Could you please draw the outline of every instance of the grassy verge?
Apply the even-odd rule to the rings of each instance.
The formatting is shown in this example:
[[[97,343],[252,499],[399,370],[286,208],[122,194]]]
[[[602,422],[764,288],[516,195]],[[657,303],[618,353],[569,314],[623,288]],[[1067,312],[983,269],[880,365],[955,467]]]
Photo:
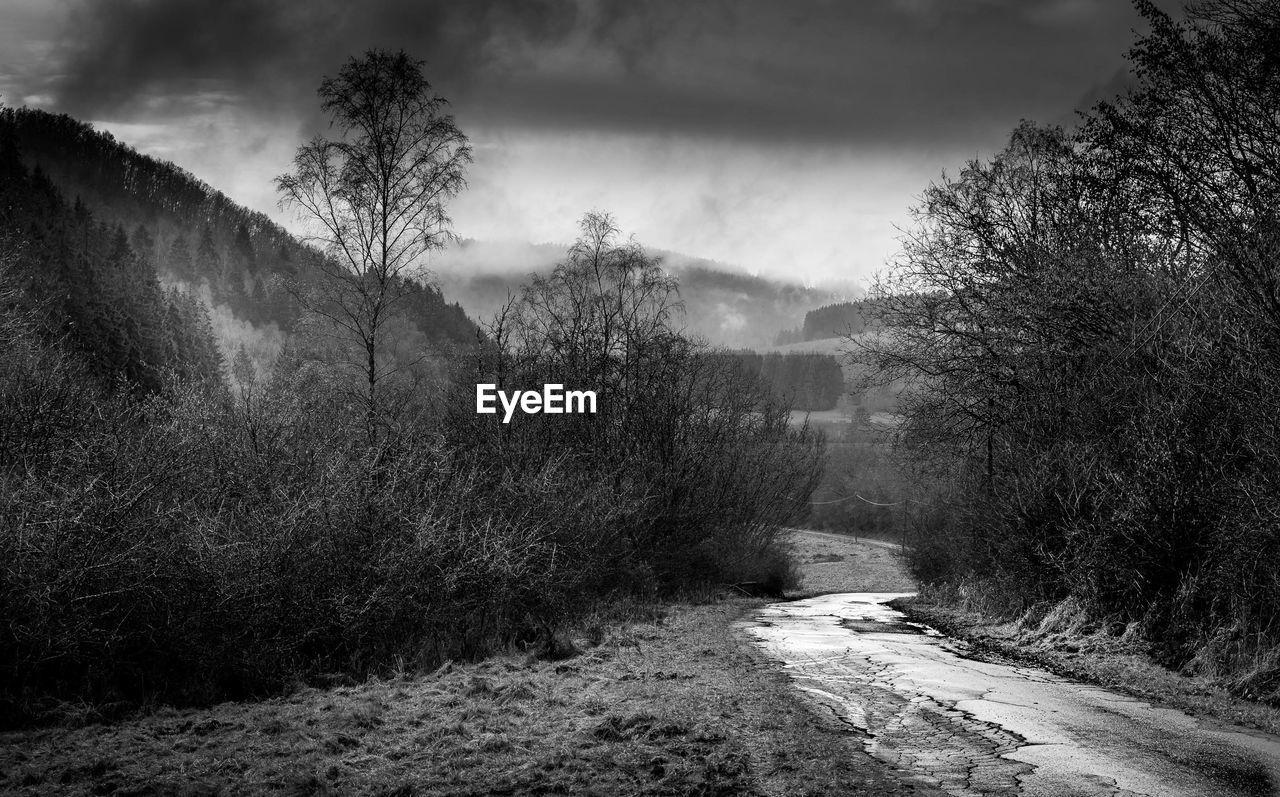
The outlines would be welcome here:
[[[659,615],[594,631],[595,644],[576,638],[580,654],[553,662],[511,653],[474,664],[448,665],[429,675],[378,680],[325,690],[303,689],[286,698],[182,711],[167,709],[107,725],[44,729],[0,735],[0,791],[27,794],[316,794],[450,795],[524,793],[631,794],[899,794],[910,793],[838,723],[810,713],[786,679],[744,644],[733,627],[761,602],[737,599],[711,604],[670,606]]]
[[[1275,734],[1280,732],[1280,710],[1232,695],[1222,684],[1209,677],[1178,673],[1156,664],[1133,634],[1117,636],[1079,622],[1069,606],[1060,606],[1035,620],[1003,620],[965,608],[955,595],[924,592],[919,598],[896,601],[894,605],[918,621],[928,624],[949,635],[969,642],[981,650],[1041,667],[1063,676],[1089,682],[1193,715],[1224,723],[1241,725]]]

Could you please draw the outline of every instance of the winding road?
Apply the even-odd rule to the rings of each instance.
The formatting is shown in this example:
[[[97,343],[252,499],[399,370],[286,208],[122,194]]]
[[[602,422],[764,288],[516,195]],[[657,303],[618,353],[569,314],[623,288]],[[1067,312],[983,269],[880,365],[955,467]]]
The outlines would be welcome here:
[[[1165,797],[1200,795],[1280,795],[1280,738],[1238,727],[1219,725],[1034,668],[975,655],[967,646],[911,621],[885,603],[911,593],[863,592],[831,594],[766,607],[747,631],[821,709],[831,711],[862,739],[866,751],[915,779],[952,795],[1147,795]]]

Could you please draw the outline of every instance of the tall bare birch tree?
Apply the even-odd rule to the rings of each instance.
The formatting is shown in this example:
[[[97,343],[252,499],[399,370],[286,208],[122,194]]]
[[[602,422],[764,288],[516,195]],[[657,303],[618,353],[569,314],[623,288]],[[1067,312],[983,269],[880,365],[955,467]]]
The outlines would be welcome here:
[[[465,187],[464,170],[472,158],[469,142],[446,111],[447,101],[435,93],[423,74],[424,62],[410,58],[405,52],[370,51],[348,60],[335,78],[324,77],[318,92],[334,138],[318,136],[297,150],[293,172],[276,178],[282,208],[293,208],[310,223],[309,240],[322,246],[328,256],[321,265],[324,275],[315,293],[303,300],[307,308],[327,320],[357,345],[364,384],[365,419],[371,444],[377,441],[380,410],[380,383],[395,369],[383,355],[393,307],[423,274],[423,255],[445,244],[450,231],[446,203]]]

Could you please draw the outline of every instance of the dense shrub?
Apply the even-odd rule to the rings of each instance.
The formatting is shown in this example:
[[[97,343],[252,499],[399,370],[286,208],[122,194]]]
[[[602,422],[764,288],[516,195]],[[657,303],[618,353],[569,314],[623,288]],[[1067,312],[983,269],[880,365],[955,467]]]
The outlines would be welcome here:
[[[53,417],[80,419],[70,439],[28,457],[12,449],[0,499],[0,552],[5,620],[0,669],[6,707],[31,714],[55,698],[105,702],[144,699],[208,700],[278,688],[294,677],[385,668],[397,660],[420,664],[484,653],[517,637],[536,638],[606,588],[602,571],[583,560],[609,548],[619,504],[551,460],[525,479],[492,481],[466,466],[451,469],[430,445],[408,441],[396,450],[368,451],[340,406],[309,397],[324,395],[297,373],[245,410],[219,396],[191,390],[141,403],[71,391]],[[24,410],[43,393],[8,393],[6,411]],[[69,372],[35,360],[43,374],[27,374],[44,383]]]
[[[325,359],[326,347],[301,345],[285,354],[265,383],[246,372],[235,387],[178,381],[150,394],[103,387],[75,359],[20,317],[21,302],[5,301],[0,316],[0,613],[0,715],[14,722],[58,714],[67,703],[130,706],[146,700],[201,702],[271,692],[300,680],[323,680],[481,655],[510,644],[553,647],[561,625],[607,599],[726,583],[779,595],[793,573],[777,530],[811,492],[822,450],[813,433],[790,428],[788,411],[757,378],[723,370],[661,321],[626,353],[613,352],[576,372],[565,367],[579,352],[559,361],[534,348],[487,346],[456,364],[452,389],[444,395],[412,380],[389,382],[377,443],[371,443],[358,386]],[[596,415],[522,416],[510,425],[474,413],[474,381],[497,368],[508,385],[558,381],[601,391]]]
[[[928,188],[904,252],[875,303],[884,335],[864,343],[863,361],[885,381],[904,379],[902,449],[919,464],[937,466],[957,511],[931,518],[911,555],[918,575],[950,589],[1004,595],[1001,610],[1015,615],[1060,600],[1099,625],[1139,628],[1165,662],[1226,675],[1249,694],[1280,698],[1280,580],[1274,567],[1278,527],[1273,505],[1280,452],[1274,417],[1280,402],[1280,238],[1280,138],[1273,123],[1280,105],[1280,65],[1273,56],[1280,16],[1275,4],[1229,0],[1190,8],[1186,22],[1176,22],[1148,3],[1139,4],[1152,26],[1132,52],[1138,79],[1130,92],[1093,110],[1078,134],[1023,123],[995,159],[969,163],[957,176]]]
[[[792,428],[788,406],[777,399],[768,382],[730,357],[715,356],[673,331],[679,307],[675,284],[635,244],[619,244],[611,218],[593,214],[583,219],[583,237],[550,277],[537,279],[492,327],[492,341],[456,377],[449,447],[482,458],[489,472],[521,472],[557,457],[634,510],[620,522],[627,557],[667,588],[700,583],[773,584],[776,593],[786,584],[789,570],[782,552],[781,527],[801,513],[821,471],[820,437],[808,427]],[[536,389],[549,382],[598,393],[597,413],[577,415],[517,415],[510,424],[473,413],[475,383],[497,383],[503,390]]]

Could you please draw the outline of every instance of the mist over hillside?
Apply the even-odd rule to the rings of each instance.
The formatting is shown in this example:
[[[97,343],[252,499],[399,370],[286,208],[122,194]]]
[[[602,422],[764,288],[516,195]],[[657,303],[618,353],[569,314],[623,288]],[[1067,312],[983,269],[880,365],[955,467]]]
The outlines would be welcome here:
[[[114,245],[116,261],[133,263],[141,279],[155,279],[164,290],[175,290],[200,304],[225,366],[242,350],[260,374],[269,370],[301,312],[292,293],[315,281],[322,255],[259,212],[250,210],[173,163],[140,153],[127,144],[81,120],[36,109],[0,109],[0,146],[12,162],[8,188],[18,194],[14,208],[34,217],[25,228],[13,221],[11,230],[42,231],[27,244],[29,258],[45,265],[31,268],[27,288],[33,297],[60,298],[70,291],[94,292],[93,273]],[[422,286],[401,307],[409,324],[401,333],[407,345],[419,348],[474,344],[476,327],[463,311],[430,286]],[[70,240],[85,251],[80,264],[64,250]],[[51,286],[49,274],[62,270],[64,285]],[[53,326],[69,322],[59,315]],[[96,247],[86,243],[90,237],[98,240]]]
[[[245,344],[264,365],[279,348],[281,332],[291,325],[295,312],[285,289],[286,281],[310,271],[318,255],[260,213],[250,211],[173,164],[141,154],[111,136],[70,117],[25,109],[10,111],[2,124],[31,168],[39,168],[71,201],[78,198],[109,222],[131,232],[145,228],[151,241],[146,256],[166,284],[177,284],[200,296],[211,312],[226,357]],[[763,348],[775,343],[779,332],[799,327],[808,312],[819,307],[862,297],[862,289],[853,283],[806,285],[747,274],[738,266],[661,249],[650,250],[679,282],[686,331],[715,345],[737,348]],[[473,339],[470,320],[488,321],[533,273],[546,273],[563,258],[568,244],[463,240],[433,255],[429,265],[439,286],[427,292],[417,322],[429,338],[462,342]]]
[[[659,249],[647,250],[661,258],[663,268],[677,278],[685,309],[684,326],[689,334],[704,337],[710,344],[735,348],[759,348],[773,345],[779,332],[799,326],[809,311],[828,304],[856,299],[864,294],[860,287],[852,283],[809,286],[747,274],[734,265]],[[436,282],[447,300],[458,303],[470,317],[482,322],[492,318],[511,295],[516,295],[531,273],[547,273],[564,256],[566,245],[545,243],[529,244],[511,241],[481,241],[465,239],[434,255],[430,264]]]

